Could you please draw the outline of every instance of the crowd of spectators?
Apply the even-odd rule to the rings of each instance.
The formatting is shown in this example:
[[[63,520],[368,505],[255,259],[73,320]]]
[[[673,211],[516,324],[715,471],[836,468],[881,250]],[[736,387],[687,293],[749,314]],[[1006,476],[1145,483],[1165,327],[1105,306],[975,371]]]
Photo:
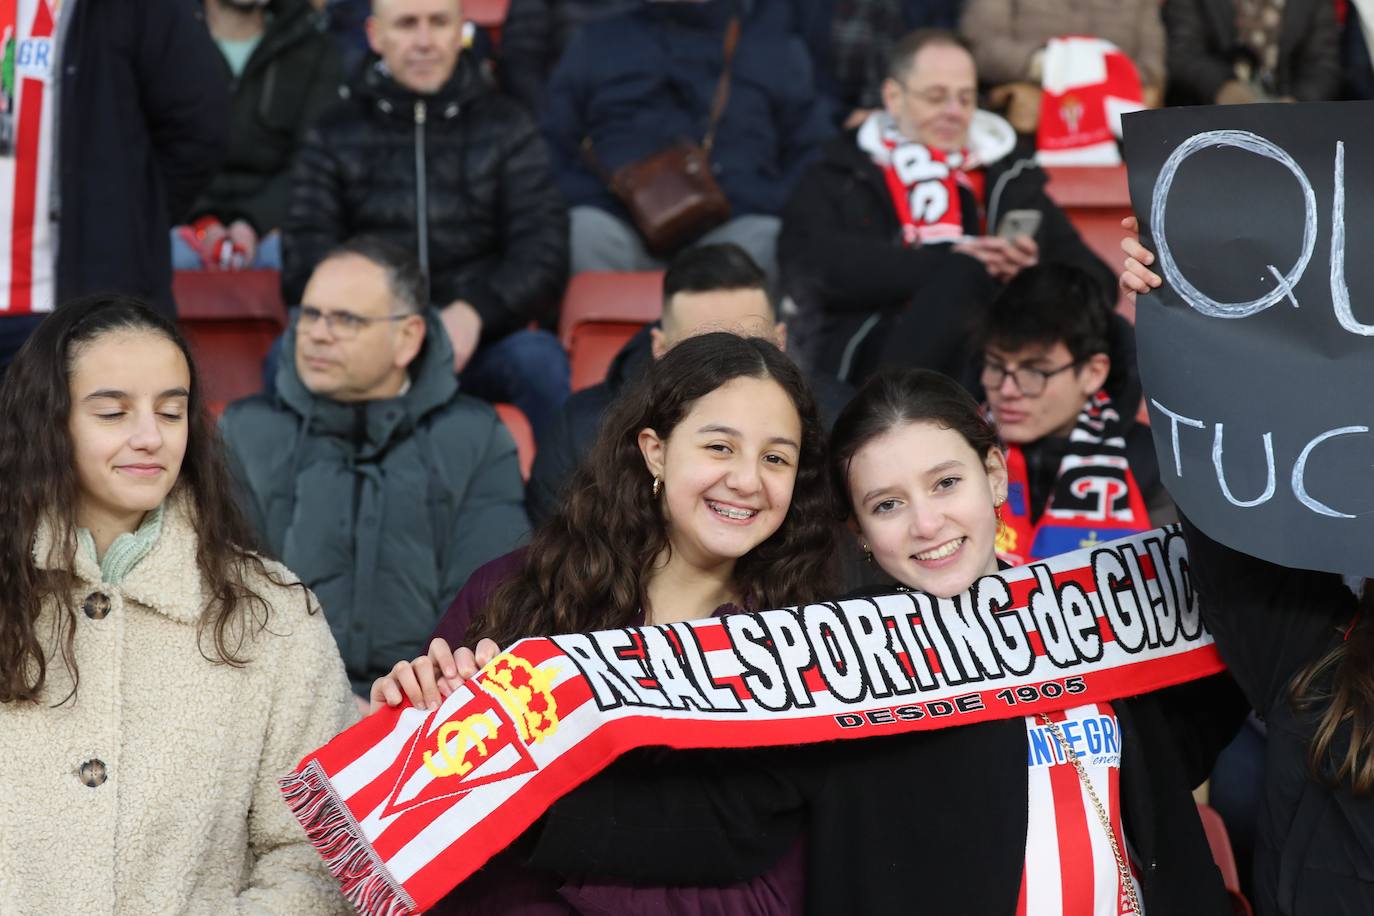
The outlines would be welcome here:
[[[772,343],[800,366],[828,427],[857,387],[882,370],[926,367],[956,378],[984,402],[1023,484],[1019,557],[1045,556],[1073,513],[1065,477],[1070,438],[1085,403],[1121,415],[1123,484],[1155,523],[1173,519],[1146,430],[1133,423],[1141,399],[1129,322],[1113,311],[1117,281],[1051,198],[1034,150],[1048,41],[1086,32],[1113,43],[1136,67],[1144,105],[1311,101],[1374,96],[1370,46],[1374,1],[1349,0],[512,0],[499,30],[474,29],[451,0],[130,0],[122,4],[17,0],[0,102],[0,211],[14,214],[0,234],[0,373],[57,303],[100,289],[135,295],[172,317],[171,270],[276,269],[293,319],[268,358],[264,392],[229,406],[220,423],[240,501],[264,551],[289,566],[319,598],[359,703],[396,660],[416,655],[473,572],[515,549],[562,506],[610,405],[658,359],[685,340],[719,330]],[[661,316],[621,350],[603,383],[570,396],[568,355],[552,332],[568,277],[581,271],[665,270]],[[649,244],[618,173],[684,141],[701,145],[727,209],[670,250]],[[514,403],[529,419],[538,448],[528,487],[494,403]]]

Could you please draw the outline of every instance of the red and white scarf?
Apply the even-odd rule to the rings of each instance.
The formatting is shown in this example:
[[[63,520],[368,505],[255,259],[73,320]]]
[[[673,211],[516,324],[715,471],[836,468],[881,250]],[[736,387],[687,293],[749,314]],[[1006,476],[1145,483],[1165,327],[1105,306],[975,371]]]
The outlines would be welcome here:
[[[857,134],[858,147],[869,155],[882,171],[902,228],[903,244],[912,247],[924,244],[957,242],[969,232],[964,228],[960,189],[966,189],[978,204],[980,216],[984,197],[984,175],[977,157],[967,150],[947,153],[908,139],[899,132],[893,119],[885,112],[875,112],[864,121]]]
[[[944,600],[909,592],[669,625],[524,639],[507,650],[433,712],[411,708],[378,712],[310,755],[281,784],[288,803],[352,903],[365,915],[423,912],[528,828],[553,802],[628,750],[641,746],[752,747],[853,739],[1017,717],[1139,694],[1219,672],[1223,665],[1200,619],[1183,537],[1174,527],[982,578],[964,594]]]
[[[0,0],[0,137],[0,316],[51,311],[54,303],[55,249],[55,224],[50,216],[49,196],[53,173],[54,111],[57,101],[53,92],[58,49],[56,37],[59,2],[46,0]]]
[[[1007,446],[1008,496],[1003,515],[1004,525],[997,537],[997,552],[1003,560],[1014,565],[1064,553],[1145,530],[1150,527],[1144,497],[1127,461],[1124,425],[1109,396],[1100,390],[1084,407],[1077,420],[1052,491],[1037,523],[1031,524],[1031,496],[1026,459],[1019,445]]]

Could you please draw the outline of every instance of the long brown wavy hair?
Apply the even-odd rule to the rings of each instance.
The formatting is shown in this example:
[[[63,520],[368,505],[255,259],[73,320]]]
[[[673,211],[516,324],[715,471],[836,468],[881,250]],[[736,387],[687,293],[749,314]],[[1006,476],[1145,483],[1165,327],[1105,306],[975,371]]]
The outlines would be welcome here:
[[[1292,699],[1299,710],[1314,712],[1320,709],[1309,749],[1309,765],[1314,774],[1333,785],[1349,783],[1355,796],[1369,795],[1374,789],[1374,580],[1366,580],[1359,606],[1359,618],[1345,639],[1333,649],[1298,673],[1292,684]],[[1339,751],[1338,735],[1347,742],[1343,752]]]
[[[107,334],[122,332],[153,333],[176,345],[187,361],[191,379],[186,452],[171,495],[185,496],[198,536],[197,564],[209,601],[200,623],[200,637],[211,636],[213,661],[241,667],[247,660],[239,654],[252,626],[266,627],[269,604],[246,583],[251,569],[279,585],[287,585],[253,553],[254,535],[234,500],[230,475],[217,429],[205,410],[203,394],[189,347],[173,324],[135,299],[103,294],[63,304],[38,326],[8,369],[0,386],[0,539],[0,702],[36,701],[46,680],[49,663],[38,621],[45,603],[56,605],[55,643],[75,686],[79,681],[74,649],[76,618],[73,595],[79,486],[69,429],[71,372],[81,350]],[[42,570],[32,557],[36,535],[42,522],[50,524],[60,561]]]
[[[499,587],[468,630],[469,643],[488,636],[504,647],[520,637],[600,630],[628,625],[641,609],[649,570],[669,544],[669,533],[638,446],[638,433],[648,427],[666,440],[697,400],[736,378],[772,379],[785,390],[801,418],[802,440],[791,504],[778,531],[736,562],[733,582],[755,607],[768,608],[832,597],[835,587],[835,512],[825,478],[823,432],[812,396],[797,367],[769,341],[711,332],[678,343],[615,401],[604,418],[596,442],[566,487],[560,509],[535,531],[520,573]]]

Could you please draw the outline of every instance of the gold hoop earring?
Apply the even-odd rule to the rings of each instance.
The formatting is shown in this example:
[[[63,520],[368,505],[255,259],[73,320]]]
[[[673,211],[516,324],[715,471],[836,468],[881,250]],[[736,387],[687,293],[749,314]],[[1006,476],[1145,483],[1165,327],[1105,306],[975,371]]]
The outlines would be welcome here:
[[[654,498],[658,497],[662,487],[662,478],[656,475],[653,480],[651,493]]]

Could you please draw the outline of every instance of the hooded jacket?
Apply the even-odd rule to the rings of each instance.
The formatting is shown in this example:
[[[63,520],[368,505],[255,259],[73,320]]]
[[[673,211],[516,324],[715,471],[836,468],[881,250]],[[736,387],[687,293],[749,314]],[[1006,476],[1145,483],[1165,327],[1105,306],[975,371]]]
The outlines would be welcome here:
[[[297,303],[313,269],[334,246],[357,234],[377,235],[415,251],[430,281],[430,302],[440,307],[461,299],[471,304],[483,320],[481,344],[497,340],[533,321],[551,322],[569,269],[567,212],[551,176],[546,148],[532,121],[519,105],[492,91],[471,58],[462,54],[450,79],[434,94],[420,95],[399,85],[378,61],[363,69],[340,104],[327,111],[307,134],[291,175],[292,188],[284,232],[283,293],[288,303]]]
[[[0,909],[7,913],[216,916],[251,913],[320,916],[352,912],[280,794],[277,780],[307,754],[357,718],[338,655],[323,618],[302,589],[277,585],[250,568],[246,585],[266,602],[267,627],[250,628],[238,650],[244,666],[212,663],[212,638],[200,630],[209,588],[197,571],[197,527],[188,502],[173,496],[166,502],[155,543],[117,583],[105,580],[93,550],[78,549],[70,567],[46,525],[34,540],[34,559],[42,569],[71,568],[75,625],[73,652],[80,681],[74,685],[55,644],[46,646],[47,680],[36,702],[0,703],[0,740],[4,747],[0,815]],[[58,608],[51,599],[44,604],[37,632],[51,634]],[[288,584],[296,579],[276,563],[267,563],[269,571]]]
[[[324,30],[324,18],[305,0],[275,0],[269,5],[266,29],[240,75],[235,78],[222,54],[218,57],[222,78],[231,95],[232,119],[228,149],[224,164],[192,207],[191,220],[210,213],[225,223],[244,218],[260,236],[283,226],[290,192],[289,176],[292,157],[300,146],[307,126],[324,110],[337,101],[342,77],[335,41]]]
[[[491,406],[458,392],[452,366],[452,349],[436,316],[429,313],[426,343],[410,369],[411,387],[400,397],[347,404],[310,394],[290,357],[280,361],[275,394],[254,396],[229,406],[221,422],[233,468],[245,494],[245,504],[265,547],[290,567],[318,595],[356,690],[362,692],[399,659],[413,657],[424,649],[429,633],[474,569],[515,547],[528,533],[515,443]],[[295,353],[295,328],[284,337],[284,353]]]

